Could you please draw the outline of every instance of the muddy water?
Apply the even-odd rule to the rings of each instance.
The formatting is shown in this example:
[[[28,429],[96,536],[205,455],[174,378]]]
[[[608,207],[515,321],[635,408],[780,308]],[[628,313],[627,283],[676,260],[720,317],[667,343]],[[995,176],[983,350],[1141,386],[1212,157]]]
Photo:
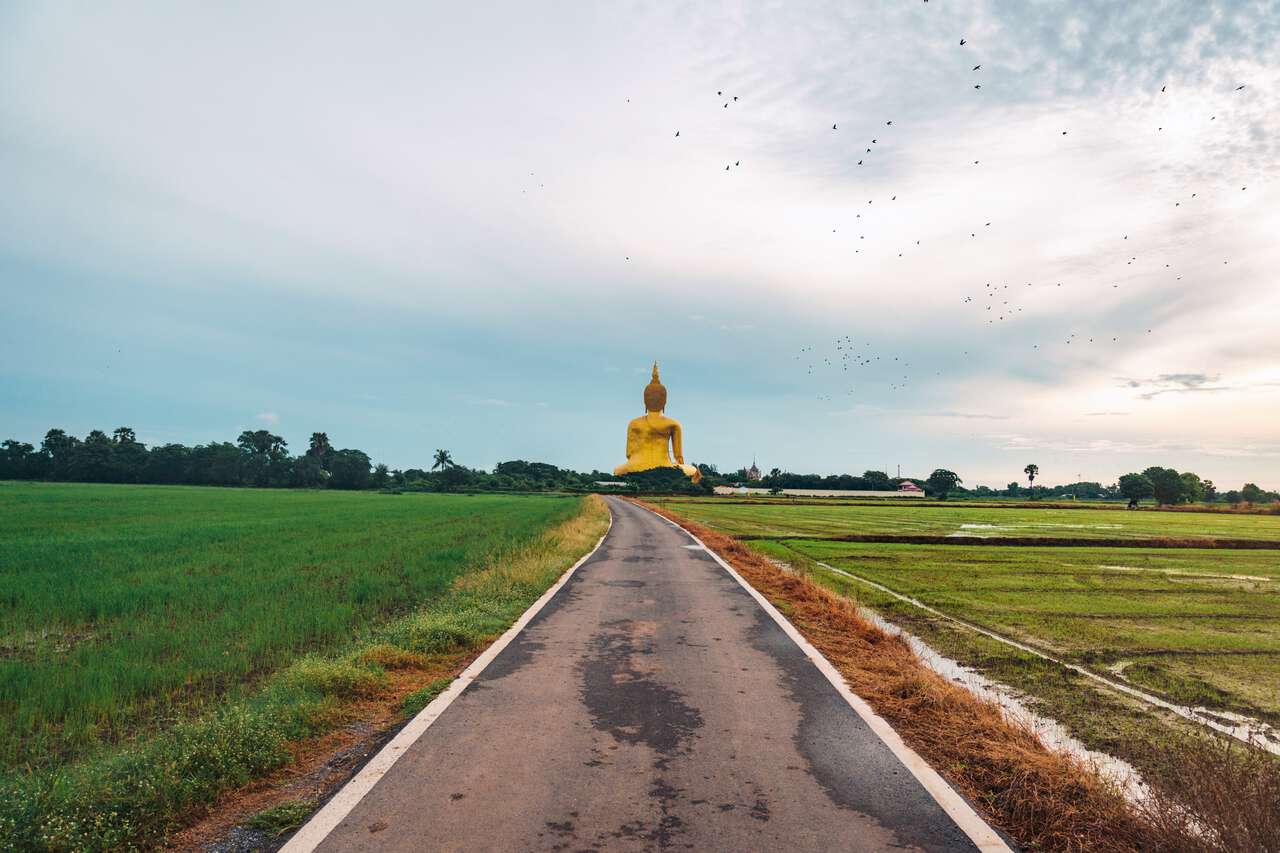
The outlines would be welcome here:
[[[860,607],[858,613],[889,634],[901,636],[928,667],[949,680],[962,686],[974,695],[1000,706],[1007,718],[1033,730],[1047,748],[1064,751],[1082,760],[1102,776],[1120,787],[1130,800],[1137,802],[1145,796],[1145,787],[1137,770],[1123,760],[1090,749],[1069,734],[1061,723],[1030,710],[1018,691],[987,678],[979,672],[941,654],[919,638],[886,620],[874,611]]]

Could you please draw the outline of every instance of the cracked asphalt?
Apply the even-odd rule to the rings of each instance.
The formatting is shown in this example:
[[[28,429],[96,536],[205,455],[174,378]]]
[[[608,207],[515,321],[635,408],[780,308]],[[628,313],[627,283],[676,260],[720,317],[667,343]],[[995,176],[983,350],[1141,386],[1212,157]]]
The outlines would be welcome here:
[[[529,851],[976,850],[975,846],[751,596],[685,533],[638,507],[610,498],[615,524],[602,545],[525,629],[425,732],[321,844],[320,851]]]

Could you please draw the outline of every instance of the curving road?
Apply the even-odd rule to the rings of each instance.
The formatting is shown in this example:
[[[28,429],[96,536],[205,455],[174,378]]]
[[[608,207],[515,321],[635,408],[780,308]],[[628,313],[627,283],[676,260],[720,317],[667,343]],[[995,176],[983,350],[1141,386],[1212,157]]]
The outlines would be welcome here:
[[[1007,850],[973,814],[960,815],[964,831],[753,596],[689,535],[655,515],[618,499],[609,499],[615,524],[599,549],[321,840],[312,826],[287,848],[327,851],[595,851],[604,850],[973,851],[984,837],[983,850]]]

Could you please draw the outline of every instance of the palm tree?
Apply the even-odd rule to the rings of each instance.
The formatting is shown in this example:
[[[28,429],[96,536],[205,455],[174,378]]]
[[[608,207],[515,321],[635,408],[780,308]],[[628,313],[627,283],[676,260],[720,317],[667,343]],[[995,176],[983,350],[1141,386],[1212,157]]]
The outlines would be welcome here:
[[[1034,481],[1039,472],[1038,465],[1034,464],[1028,464],[1024,469],[1024,473],[1027,475],[1029,483],[1029,491],[1032,498],[1034,499]]]
[[[455,465],[452,459],[449,451],[441,449],[436,449],[434,456],[434,463],[431,470],[444,470]]]

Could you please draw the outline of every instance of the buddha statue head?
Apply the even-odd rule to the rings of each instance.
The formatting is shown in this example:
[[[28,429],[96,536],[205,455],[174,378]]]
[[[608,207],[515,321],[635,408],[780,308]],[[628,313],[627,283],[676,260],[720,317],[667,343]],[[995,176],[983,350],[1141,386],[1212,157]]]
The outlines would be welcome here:
[[[653,365],[651,382],[645,387],[643,394],[646,412],[662,413],[667,401],[667,390],[660,382],[658,365],[656,360]]]

